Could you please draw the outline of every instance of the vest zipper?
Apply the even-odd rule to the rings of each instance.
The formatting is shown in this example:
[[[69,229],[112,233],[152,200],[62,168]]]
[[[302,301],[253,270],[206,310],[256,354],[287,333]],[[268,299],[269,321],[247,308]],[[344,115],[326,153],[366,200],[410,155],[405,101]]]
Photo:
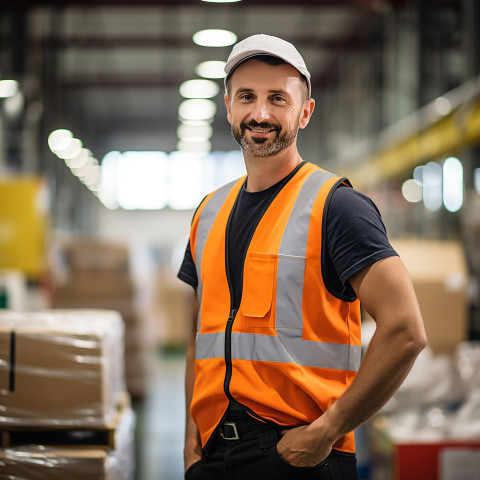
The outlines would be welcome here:
[[[224,383],[224,389],[225,393],[231,402],[236,402],[229,390],[229,386],[232,374],[232,369],[231,346],[231,336],[233,325],[237,311],[237,309],[232,309],[228,318],[225,331],[225,359],[226,369]]]
[[[225,362],[226,368],[224,382],[224,391],[230,402],[240,405],[255,418],[267,423],[273,424],[273,422],[263,420],[252,410],[244,405],[237,402],[230,392],[229,388],[232,375],[231,337],[234,322],[238,309],[234,308],[233,289],[230,271],[228,250],[230,226],[233,215],[237,205],[240,194],[240,191],[235,200],[234,204],[227,220],[225,242],[225,259],[226,277],[230,295],[230,312],[226,323],[225,332]],[[280,191],[305,163],[303,160],[279,185],[272,197],[259,216],[257,223],[253,229],[247,241],[243,259],[243,265],[245,262],[247,251],[256,229],[256,227],[272,202]],[[227,415],[228,407],[212,434],[206,443],[202,450],[205,456],[208,456],[211,443],[225,419]],[[241,282],[243,283],[243,271]]]

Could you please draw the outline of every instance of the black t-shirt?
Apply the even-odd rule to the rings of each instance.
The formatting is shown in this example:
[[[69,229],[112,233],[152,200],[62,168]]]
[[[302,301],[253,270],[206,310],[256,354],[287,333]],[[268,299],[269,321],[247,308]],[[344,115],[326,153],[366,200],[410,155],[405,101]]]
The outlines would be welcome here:
[[[341,185],[333,192],[327,211],[325,250],[323,261],[324,280],[331,293],[344,300],[353,301],[357,296],[347,280],[357,272],[381,259],[397,254],[388,241],[386,230],[377,207],[371,199],[350,187]],[[286,179],[265,190],[258,192],[249,192],[242,188],[231,221],[228,246],[230,275],[233,288],[233,308],[238,308],[241,298],[243,263],[249,237],[261,218],[263,211],[274,197],[278,188]],[[184,259],[178,274],[179,278],[194,288],[198,287],[198,278],[188,242]]]

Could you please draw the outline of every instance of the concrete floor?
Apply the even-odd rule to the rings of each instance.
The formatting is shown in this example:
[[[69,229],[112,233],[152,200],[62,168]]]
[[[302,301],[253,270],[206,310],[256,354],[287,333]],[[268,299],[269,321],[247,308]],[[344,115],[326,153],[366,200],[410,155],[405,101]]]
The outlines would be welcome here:
[[[137,416],[136,443],[136,473],[135,480],[183,480],[183,453],[185,409],[184,394],[184,379],[185,361],[184,352],[175,352],[173,353],[161,353],[157,356],[147,396],[142,401],[136,400],[133,405]]]

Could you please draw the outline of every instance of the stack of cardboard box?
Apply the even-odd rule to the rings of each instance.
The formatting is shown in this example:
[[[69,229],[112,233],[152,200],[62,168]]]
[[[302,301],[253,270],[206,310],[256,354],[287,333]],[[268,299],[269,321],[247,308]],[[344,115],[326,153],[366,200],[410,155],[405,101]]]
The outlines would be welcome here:
[[[131,273],[129,249],[127,245],[98,240],[91,239],[75,241],[66,245],[62,250],[66,275],[63,281],[58,283],[53,296],[53,305],[57,308],[89,308],[112,309],[120,313],[125,323],[125,361],[127,390],[136,397],[142,397],[146,393],[148,377],[154,356],[154,337],[150,334],[148,320],[142,312],[139,303],[139,293]]]
[[[1,436],[0,465],[7,478],[69,479],[86,478],[125,480],[132,478],[134,466],[133,449],[134,416],[125,389],[123,362],[124,326],[120,315],[113,311],[70,311],[56,310],[24,313],[4,310],[0,314],[0,414]]]

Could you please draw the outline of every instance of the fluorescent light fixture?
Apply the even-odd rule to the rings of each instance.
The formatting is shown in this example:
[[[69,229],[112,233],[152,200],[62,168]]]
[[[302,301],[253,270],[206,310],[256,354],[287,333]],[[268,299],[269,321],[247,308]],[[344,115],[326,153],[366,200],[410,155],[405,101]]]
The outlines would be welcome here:
[[[91,151],[85,148],[81,148],[78,152],[77,155],[70,159],[65,159],[65,161],[66,165],[70,168],[79,168],[86,164],[88,160],[88,157],[93,157],[93,155]]]
[[[463,206],[463,166],[459,159],[454,157],[448,157],[443,164],[443,202],[446,209],[450,212],[457,212]]]
[[[51,132],[48,138],[48,145],[52,152],[56,153],[56,151],[60,151],[66,148],[72,140],[73,136],[72,132],[70,130],[62,129],[58,129],[52,132]]]
[[[423,173],[423,199],[426,209],[432,212],[439,210],[442,204],[442,169],[438,163],[430,162],[424,166]]]
[[[95,192],[99,191],[101,187],[101,175],[102,177],[101,167],[96,163],[89,168],[87,173],[81,180],[89,189]]]
[[[240,1],[242,0],[202,0],[203,2],[212,3],[235,3]]]
[[[196,140],[192,141],[180,140],[177,145],[177,149],[182,152],[201,154],[208,154],[211,150],[211,142],[208,140]]]
[[[213,133],[213,128],[207,123],[203,123],[205,124],[193,125],[180,124],[177,130],[177,137],[181,140],[186,140],[194,138],[206,140],[210,139]]]
[[[438,114],[442,115],[443,116],[447,115],[451,112],[452,108],[450,101],[447,98],[443,97],[438,97],[435,101],[435,108]]]
[[[476,168],[474,171],[474,185],[476,193],[480,194],[480,168]]]
[[[17,93],[5,99],[4,106],[4,110],[7,116],[11,117],[15,117],[19,115],[22,111],[24,107],[24,97],[21,91],[17,91]]]
[[[212,100],[204,99],[190,99],[182,102],[179,107],[179,113],[180,119],[185,120],[207,120],[213,118],[216,112],[216,104]]]
[[[98,161],[93,157],[87,156],[86,161],[82,166],[78,167],[71,168],[72,173],[76,176],[81,180],[83,180],[88,177],[90,173],[89,173],[92,168],[96,165],[98,165]]]
[[[83,146],[82,142],[76,138],[72,138],[68,144],[64,149],[58,150],[55,151],[56,155],[61,159],[68,160],[72,159],[78,155]]]
[[[425,166],[421,165],[415,168],[413,172],[413,178],[416,183],[420,186],[423,186],[423,171],[424,167]]]
[[[19,85],[18,81],[14,80],[0,80],[0,98],[8,98],[14,96],[19,90]]]
[[[225,77],[224,66],[225,68],[226,62],[224,61],[205,61],[198,64],[195,68],[195,73],[201,77],[206,78],[216,78],[220,79]]]
[[[189,80],[182,83],[179,88],[180,94],[185,98],[210,98],[215,97],[218,93],[220,89],[217,83],[213,81],[205,79],[192,79],[194,80]]]
[[[223,47],[233,45],[237,40],[237,35],[231,31],[219,29],[207,29],[196,32],[193,36],[193,41],[198,45],[208,47]]]
[[[422,189],[420,185],[413,179],[409,179],[404,182],[402,186],[402,192],[403,196],[407,202],[414,203],[420,202],[422,199]]]

